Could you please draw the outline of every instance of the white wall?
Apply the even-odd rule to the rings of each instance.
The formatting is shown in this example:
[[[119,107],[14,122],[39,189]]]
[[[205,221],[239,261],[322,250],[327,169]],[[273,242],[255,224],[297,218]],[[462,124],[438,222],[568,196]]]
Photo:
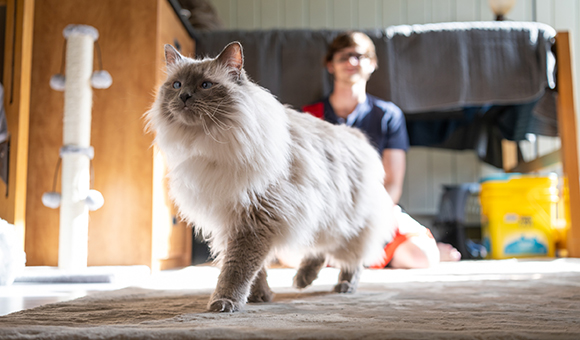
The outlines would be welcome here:
[[[367,29],[402,24],[415,24],[454,21],[482,21],[493,20],[494,16],[486,0],[225,0],[211,0],[217,10],[227,29],[307,28],[312,29]],[[478,161],[476,155],[470,151],[461,152],[413,147],[408,154],[407,172],[401,204],[412,214],[436,214],[442,185],[476,181],[481,177],[497,170]],[[574,54],[576,84],[580,77],[580,0],[517,0],[516,7],[507,15],[508,19],[520,21],[536,21],[548,24],[558,30],[567,30],[571,32],[574,46],[578,52]],[[539,146],[540,156],[559,148],[559,138],[540,137]],[[525,157],[533,153],[534,146],[527,142],[521,142]],[[580,86],[576,85],[577,110],[579,106]]]

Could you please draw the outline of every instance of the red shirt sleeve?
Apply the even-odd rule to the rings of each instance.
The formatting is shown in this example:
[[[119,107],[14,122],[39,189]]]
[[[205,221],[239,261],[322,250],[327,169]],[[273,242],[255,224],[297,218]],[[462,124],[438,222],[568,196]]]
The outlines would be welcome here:
[[[307,112],[316,117],[323,119],[324,115],[324,104],[323,102],[319,102],[311,105],[304,106],[302,109],[303,112]]]

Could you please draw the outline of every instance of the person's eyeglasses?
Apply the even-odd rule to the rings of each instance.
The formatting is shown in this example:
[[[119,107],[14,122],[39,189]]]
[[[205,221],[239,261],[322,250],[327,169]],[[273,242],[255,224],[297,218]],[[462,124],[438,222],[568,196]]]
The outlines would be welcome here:
[[[368,56],[364,54],[354,53],[342,53],[336,55],[336,61],[340,63],[343,63],[348,61],[352,58],[354,58],[359,62],[363,59],[369,58],[368,57]]]

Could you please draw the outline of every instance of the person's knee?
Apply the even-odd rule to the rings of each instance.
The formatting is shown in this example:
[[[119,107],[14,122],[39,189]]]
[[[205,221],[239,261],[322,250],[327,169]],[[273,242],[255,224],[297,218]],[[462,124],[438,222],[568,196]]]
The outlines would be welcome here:
[[[391,261],[391,267],[401,269],[416,269],[427,268],[431,266],[432,262],[427,253],[420,247],[414,243],[409,240],[407,240],[400,245],[396,250]]]
[[[432,265],[431,264],[427,255],[424,251],[418,248],[417,248],[413,250],[413,254],[411,255],[413,259],[413,263],[415,264],[414,268],[428,268]]]
[[[427,268],[430,267],[430,262],[427,255],[423,250],[418,247],[414,245],[414,247],[409,247],[411,248],[408,257],[409,255],[410,261],[410,268],[413,269]]]

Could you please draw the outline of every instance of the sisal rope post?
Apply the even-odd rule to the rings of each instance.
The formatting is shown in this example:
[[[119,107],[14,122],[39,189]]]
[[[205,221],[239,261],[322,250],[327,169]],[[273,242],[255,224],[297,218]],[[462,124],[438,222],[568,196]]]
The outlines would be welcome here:
[[[98,36],[98,31],[91,26],[79,25],[68,25],[63,33],[67,40],[66,55],[66,74],[64,104],[63,139],[63,147],[61,151],[62,164],[61,185],[60,224],[58,265],[60,269],[69,270],[75,270],[87,268],[89,211],[86,201],[90,188],[90,161],[92,157],[92,148],[90,144],[92,99],[91,76],[93,72],[93,53],[94,43]]]

